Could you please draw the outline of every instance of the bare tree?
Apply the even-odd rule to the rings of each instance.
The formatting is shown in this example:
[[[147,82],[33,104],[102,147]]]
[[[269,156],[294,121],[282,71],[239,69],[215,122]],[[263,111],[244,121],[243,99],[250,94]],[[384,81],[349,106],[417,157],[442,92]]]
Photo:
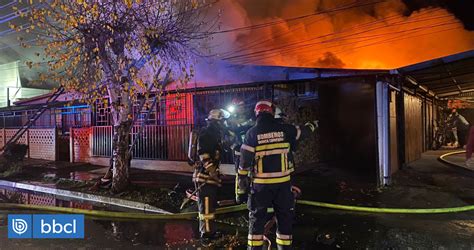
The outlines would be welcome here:
[[[202,46],[210,36],[217,23],[217,16],[209,18],[208,10],[211,5],[203,0],[53,0],[34,2],[30,0],[31,6],[28,11],[19,14],[30,22],[27,32],[36,33],[39,45],[44,47],[43,53],[36,54],[48,63],[48,72],[40,75],[40,81],[56,81],[69,92],[78,93],[83,101],[92,104],[106,96],[110,105],[113,127],[113,147],[112,151],[113,173],[112,191],[117,192],[124,190],[129,183],[129,173],[131,154],[129,150],[131,129],[133,125],[132,105],[141,96],[148,98],[151,92],[161,93],[165,84],[170,81],[185,85],[193,75],[193,59],[197,55],[201,55]],[[31,66],[39,63],[27,62]]]

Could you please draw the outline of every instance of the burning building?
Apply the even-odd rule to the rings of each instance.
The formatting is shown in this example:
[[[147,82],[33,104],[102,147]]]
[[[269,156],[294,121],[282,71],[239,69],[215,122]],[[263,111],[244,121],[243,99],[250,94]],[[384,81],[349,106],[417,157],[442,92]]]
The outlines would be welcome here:
[[[352,172],[380,185],[389,183],[391,174],[404,165],[421,157],[421,153],[430,149],[434,122],[437,118],[436,111],[445,98],[458,95],[469,95],[472,91],[468,82],[474,75],[468,68],[474,61],[474,53],[472,51],[393,70],[360,70],[305,68],[270,66],[236,65],[221,63],[211,66],[216,73],[212,74],[208,71],[197,71],[196,79],[185,88],[178,89],[173,84],[169,85],[165,95],[157,105],[153,107],[148,120],[138,119],[133,131],[138,131],[141,123],[145,123],[143,135],[135,146],[132,167],[172,171],[192,171],[185,161],[189,132],[194,128],[202,126],[208,111],[213,108],[224,108],[236,97],[243,99],[250,111],[256,101],[263,98],[271,99],[290,115],[290,122],[300,123],[306,120],[320,119],[320,129],[313,139],[308,137],[297,154],[299,165],[316,167],[323,163]],[[31,129],[33,135],[35,129],[52,128],[56,151],[69,149],[55,154],[57,159],[63,154],[72,161],[80,161],[103,165],[107,165],[111,154],[112,132],[109,114],[105,106],[86,107],[81,104],[70,105],[66,93]],[[42,96],[17,103],[15,114],[9,108],[1,110],[3,124],[2,143],[20,126],[37,105],[45,101],[48,96]],[[230,152],[225,157],[224,172],[230,175],[233,170]],[[26,138],[25,142],[33,140]]]
[[[291,115],[291,122],[299,123],[309,119],[319,119],[321,127],[316,137],[308,140],[297,153],[300,164],[327,163],[334,167],[345,168],[380,185],[389,184],[391,174],[404,165],[419,158],[422,152],[430,148],[438,108],[445,98],[469,98],[472,88],[472,52],[459,53],[474,48],[472,16],[464,14],[471,4],[445,0],[421,1],[391,0],[387,1],[315,0],[278,1],[224,0],[216,4],[216,9],[224,9],[221,31],[215,32],[215,40],[218,44],[214,56],[224,60],[197,64],[195,79],[186,86],[168,85],[164,96],[156,105],[149,107],[151,116],[145,121],[143,111],[136,109],[134,115],[139,116],[131,134],[134,138],[141,124],[145,124],[143,136],[137,139],[134,151],[132,167],[178,171],[191,171],[185,161],[189,132],[194,128],[202,126],[207,112],[213,108],[225,108],[233,98],[238,97],[251,107],[260,98],[272,99]],[[106,105],[99,103],[92,107],[72,101],[66,92],[37,122],[30,132],[20,139],[24,143],[48,144],[51,153],[46,158],[88,162],[107,166],[111,154],[112,134],[110,114]],[[0,143],[4,143],[44,104],[50,94],[17,102],[15,106],[0,110],[3,127]],[[29,151],[29,156],[46,157],[36,152]],[[225,161],[230,165],[231,157],[227,154]],[[233,172],[229,165],[227,173]]]

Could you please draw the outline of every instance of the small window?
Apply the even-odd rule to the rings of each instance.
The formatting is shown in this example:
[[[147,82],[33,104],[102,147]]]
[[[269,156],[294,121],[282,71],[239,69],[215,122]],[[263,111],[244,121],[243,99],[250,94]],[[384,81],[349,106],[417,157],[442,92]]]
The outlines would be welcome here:
[[[297,86],[297,94],[298,96],[303,95],[307,94],[306,93],[306,83],[298,83]]]
[[[318,96],[317,85],[314,83],[309,82],[305,82],[303,83],[298,83],[297,86],[297,95],[300,96],[312,96],[316,97]]]

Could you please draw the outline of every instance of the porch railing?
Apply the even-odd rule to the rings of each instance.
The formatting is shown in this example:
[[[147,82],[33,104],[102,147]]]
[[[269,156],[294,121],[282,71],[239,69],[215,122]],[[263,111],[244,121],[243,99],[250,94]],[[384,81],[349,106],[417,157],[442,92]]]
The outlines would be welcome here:
[[[190,123],[185,125],[146,125],[141,136],[134,147],[133,154],[133,159],[153,159],[162,160],[183,161],[187,161],[187,150],[189,139],[189,135],[193,127]],[[112,132],[112,126],[94,126],[92,129],[92,156],[110,157],[111,155],[113,130]],[[132,136],[134,139],[140,127],[140,126],[134,126],[132,129]]]

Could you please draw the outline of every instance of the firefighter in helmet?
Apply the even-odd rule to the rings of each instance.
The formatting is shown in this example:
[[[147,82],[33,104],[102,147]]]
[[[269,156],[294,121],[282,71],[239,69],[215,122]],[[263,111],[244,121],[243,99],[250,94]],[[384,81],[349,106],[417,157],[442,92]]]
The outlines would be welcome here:
[[[278,249],[291,249],[292,241],[292,230],[294,207],[294,196],[291,189],[291,175],[293,168],[289,161],[292,147],[299,138],[306,136],[317,129],[317,121],[308,122],[302,127],[277,122],[274,117],[275,108],[271,101],[258,101],[255,107],[255,113],[257,117],[256,125],[248,130],[241,148],[241,157],[238,172],[238,187],[236,199],[238,203],[245,199],[246,194],[250,193],[248,198],[249,220],[248,249],[262,249],[264,228],[266,222],[267,208],[273,207],[277,218],[277,230],[276,241]]]
[[[236,174],[238,169],[240,160],[240,149],[244,139],[246,133],[255,123],[245,109],[245,104],[243,100],[237,98],[233,98],[231,105],[227,109],[230,113],[230,117],[227,122],[228,129],[228,133],[232,139],[232,143],[231,148],[233,153],[234,163]]]
[[[227,108],[230,113],[230,117],[228,121],[228,129],[230,134],[233,138],[233,143],[231,147],[233,151],[235,167],[236,172],[239,166],[240,156],[240,146],[242,145],[245,134],[249,128],[251,128],[255,123],[245,109],[245,103],[240,99],[234,98],[231,105]]]
[[[193,181],[198,191],[199,229],[201,234],[201,238],[205,241],[219,237],[219,233],[216,232],[214,221],[214,214],[217,204],[217,192],[221,185],[221,181],[219,171],[220,158],[223,150],[222,145],[222,138],[225,126],[225,120],[229,115],[226,111],[219,109],[214,109],[209,112],[207,119],[207,126],[202,129],[199,133],[197,151],[199,157],[199,161],[193,175]]]

